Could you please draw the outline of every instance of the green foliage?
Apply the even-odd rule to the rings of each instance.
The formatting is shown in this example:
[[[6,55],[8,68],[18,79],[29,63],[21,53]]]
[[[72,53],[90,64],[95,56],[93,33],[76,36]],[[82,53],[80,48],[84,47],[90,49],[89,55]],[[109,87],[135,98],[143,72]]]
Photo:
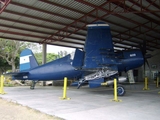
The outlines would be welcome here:
[[[58,57],[58,55],[53,53],[47,53],[46,63],[47,63],[54,60]],[[36,58],[39,65],[43,64],[42,63],[42,52],[40,53],[36,53],[34,54]]]
[[[26,48],[35,48],[35,50],[40,50],[37,48],[40,48],[38,44],[34,43],[32,43],[21,41],[9,40],[1,39],[0,37],[0,56],[5,62],[2,61],[1,66],[0,66],[2,70],[2,66],[3,68],[6,64],[7,61],[7,65],[13,66],[12,67],[12,72],[14,72],[19,64],[19,56],[21,51]]]
[[[8,64],[12,66],[12,71],[15,71],[15,60],[18,55],[19,49],[20,51],[21,43],[17,41],[11,40],[0,39],[0,57],[6,61],[7,61]]]
[[[4,87],[14,87],[15,85],[11,83],[6,83],[8,84],[4,84]]]
[[[28,48],[32,50],[35,55],[36,58],[40,66],[42,63],[42,53],[39,53],[39,51],[42,51],[42,46],[36,43],[32,43],[21,41],[9,40],[1,39],[0,37],[0,57],[3,59],[0,59],[0,68],[2,72],[8,71],[7,70],[12,68],[12,72],[14,72],[19,65],[19,59],[20,53],[23,49]],[[59,58],[63,57],[67,55],[67,51],[62,51],[58,52],[58,55],[53,53],[47,53],[47,58],[46,62],[49,62]]]
[[[4,72],[9,69],[12,69],[10,65],[8,64],[6,60],[2,59],[0,59],[0,66],[1,72]]]
[[[59,55],[52,53],[47,53],[47,60],[45,61],[49,62],[54,60],[58,58],[56,57]]]
[[[42,53],[34,53],[36,59],[39,65],[43,64],[42,63]]]
[[[14,83],[14,81],[11,81],[11,76],[8,76],[8,75],[3,78],[5,78],[4,81],[4,86],[7,87],[11,87],[15,86]]]
[[[59,51],[58,54],[58,58],[60,58],[66,56],[68,54],[67,51]]]

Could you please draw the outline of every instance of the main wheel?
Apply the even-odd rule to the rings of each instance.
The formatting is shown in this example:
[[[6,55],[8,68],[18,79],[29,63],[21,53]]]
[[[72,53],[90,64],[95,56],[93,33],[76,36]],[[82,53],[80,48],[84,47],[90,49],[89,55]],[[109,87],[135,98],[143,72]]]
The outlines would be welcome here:
[[[119,96],[123,96],[125,93],[125,89],[122,85],[118,85],[117,88],[117,95]]]

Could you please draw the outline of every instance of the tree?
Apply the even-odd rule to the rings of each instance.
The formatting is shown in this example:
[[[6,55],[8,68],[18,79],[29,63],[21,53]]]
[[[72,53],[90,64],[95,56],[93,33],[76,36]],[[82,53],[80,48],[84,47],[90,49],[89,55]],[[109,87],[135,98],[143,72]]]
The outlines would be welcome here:
[[[9,69],[11,69],[11,67],[7,62],[6,60],[2,59],[0,59],[0,70],[2,73],[8,70]]]
[[[58,54],[58,58],[60,58],[66,56],[68,54],[67,51],[59,51]]]
[[[55,60],[56,60],[58,55],[54,53],[47,53],[47,60],[45,61],[49,62]]]
[[[42,46],[38,45],[40,44],[27,42],[21,41],[9,40],[1,39],[0,37],[0,57],[4,59],[1,62],[0,60],[1,64],[2,62],[1,67],[6,65],[10,65],[12,68],[12,72],[15,72],[16,69],[19,64],[19,55],[22,50],[26,48],[28,48],[32,49],[34,53],[36,52],[35,56],[40,66],[41,63],[42,65],[42,53],[37,53],[40,51],[42,51]],[[49,62],[58,58],[65,57],[63,56],[67,55],[67,51],[61,51],[57,54],[59,55],[52,53],[47,53],[47,61],[45,62]],[[3,70],[5,70],[4,67]]]
[[[0,39],[0,57],[7,61],[9,65],[13,66],[12,67],[12,71],[14,72],[16,68],[15,65],[15,60],[19,52],[21,45],[21,43],[17,41],[12,40],[14,41],[8,40]]]
[[[47,63],[54,60],[58,57],[58,55],[53,53],[47,53],[46,63]],[[39,65],[43,64],[42,63],[42,52],[40,53],[34,53],[35,56]]]
[[[25,42],[21,41],[10,40],[0,39],[0,57],[4,59],[6,61],[7,61],[8,64],[12,66],[12,72],[15,72],[16,68],[16,60],[19,56],[20,53],[23,49],[28,48],[32,46],[34,46],[33,48],[37,49],[38,46],[34,43]]]

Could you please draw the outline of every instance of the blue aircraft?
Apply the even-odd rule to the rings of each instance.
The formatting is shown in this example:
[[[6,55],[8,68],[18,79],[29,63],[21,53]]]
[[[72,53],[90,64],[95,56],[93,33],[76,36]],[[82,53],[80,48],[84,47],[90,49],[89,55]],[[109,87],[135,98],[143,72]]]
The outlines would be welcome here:
[[[35,85],[37,81],[60,80],[62,80],[65,76],[69,79],[77,79],[78,81],[78,88],[82,85],[87,84],[92,88],[101,86],[101,83],[105,83],[104,82],[108,85],[113,85],[113,78],[117,78],[118,83],[123,83],[128,78],[124,77],[119,77],[118,74],[119,72],[126,71],[136,68],[137,68],[143,65],[145,60],[143,52],[140,49],[126,50],[118,52],[114,52],[112,38],[109,25],[103,22],[98,22],[91,24],[87,25],[87,35],[85,43],[84,50],[82,50],[76,49],[75,53],[74,54],[70,54],[64,57],[45,64],[40,66],[38,64],[31,50],[27,49],[23,50],[20,55],[20,72],[16,73],[12,75],[13,79],[24,80],[32,80],[33,84],[31,85],[31,89],[34,89]],[[125,94],[125,90],[123,86],[119,85],[118,86],[118,95],[123,95]]]

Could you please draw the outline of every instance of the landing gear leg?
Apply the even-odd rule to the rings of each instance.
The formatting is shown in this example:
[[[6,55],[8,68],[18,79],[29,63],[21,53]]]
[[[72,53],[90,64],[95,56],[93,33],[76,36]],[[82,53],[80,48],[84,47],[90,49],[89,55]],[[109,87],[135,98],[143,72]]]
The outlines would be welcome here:
[[[32,83],[30,87],[31,91],[32,90],[34,89],[36,84],[38,81],[32,81]]]
[[[21,80],[21,83],[24,84],[25,84],[25,80]]]
[[[124,96],[126,91],[125,90],[124,86],[123,86],[119,84],[118,83],[117,90],[117,95],[120,96]]]

